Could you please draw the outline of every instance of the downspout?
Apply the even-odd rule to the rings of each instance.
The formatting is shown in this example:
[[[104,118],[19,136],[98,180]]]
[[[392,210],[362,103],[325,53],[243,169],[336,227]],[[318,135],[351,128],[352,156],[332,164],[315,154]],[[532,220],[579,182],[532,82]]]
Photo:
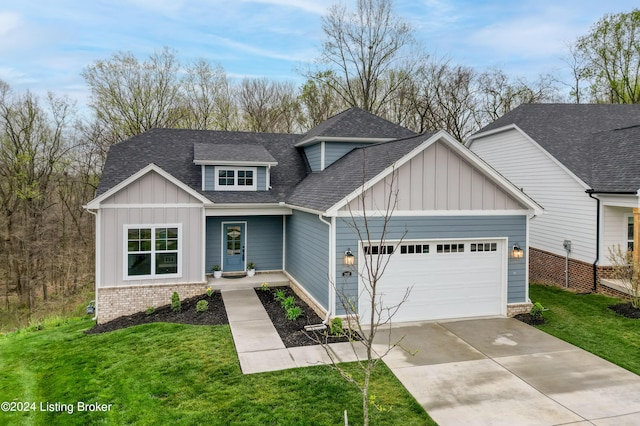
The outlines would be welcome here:
[[[319,220],[329,226],[329,248],[328,252],[329,258],[329,277],[333,275],[335,280],[334,268],[333,265],[335,261],[335,256],[332,255],[333,242],[332,241],[332,224],[324,219],[320,213],[318,216]],[[326,325],[329,323],[329,319],[332,311],[333,311],[333,304],[331,295],[331,291],[329,290],[328,304],[327,309],[327,313],[322,323]],[[330,286],[331,284],[331,280],[330,278]]]

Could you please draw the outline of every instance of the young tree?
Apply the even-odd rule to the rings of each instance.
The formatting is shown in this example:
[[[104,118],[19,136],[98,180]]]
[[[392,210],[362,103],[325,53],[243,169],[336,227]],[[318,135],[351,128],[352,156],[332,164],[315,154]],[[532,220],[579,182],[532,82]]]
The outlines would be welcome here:
[[[584,78],[590,83],[589,87],[593,102],[618,103],[640,103],[640,9],[635,9],[628,13],[608,14],[601,18],[591,29],[589,33],[579,38],[575,44],[575,56],[584,59]]]
[[[640,264],[634,261],[632,250],[622,251],[620,245],[613,247],[609,247],[609,259],[611,262],[614,279],[618,280],[627,291],[631,299],[631,303],[635,308],[640,309]]]
[[[391,333],[391,322],[410,294],[411,286],[407,288],[399,303],[390,304],[382,298],[381,287],[382,279],[391,258],[407,233],[406,229],[399,235],[390,236],[394,212],[397,205],[398,189],[395,169],[383,183],[386,187],[384,200],[381,205],[376,206],[376,201],[372,200],[372,194],[364,190],[348,206],[350,215],[345,220],[346,225],[351,229],[355,238],[363,244],[364,250],[359,259],[358,269],[355,271],[362,284],[362,291],[357,295],[358,299],[363,298],[367,301],[366,305],[355,302],[353,290],[334,284],[337,298],[348,319],[351,348],[358,359],[359,374],[352,374],[339,365],[336,354],[326,340],[320,339],[335,369],[350,383],[354,384],[359,390],[362,396],[363,422],[365,426],[369,424],[369,411],[371,405],[381,408],[375,402],[375,396],[370,393],[370,385],[377,366],[389,352],[400,345],[403,338],[393,340]],[[363,186],[365,181],[366,150],[362,150],[363,178]],[[387,333],[385,338],[379,337],[382,331]],[[364,312],[358,312],[358,306],[364,307]],[[354,339],[353,331],[357,332],[359,339]],[[378,211],[373,215],[369,213],[373,209]]]
[[[349,10],[343,5],[337,4],[332,6],[322,22],[325,39],[319,61],[329,69],[310,73],[306,76],[328,86],[349,106],[356,106],[373,113],[378,113],[381,107],[396,94],[396,89],[404,84],[404,79],[409,77],[416,68],[415,51],[409,53],[409,48],[415,44],[411,26],[394,14],[392,0],[358,0],[355,10]],[[393,84],[381,84],[393,72],[404,77],[393,80]]]

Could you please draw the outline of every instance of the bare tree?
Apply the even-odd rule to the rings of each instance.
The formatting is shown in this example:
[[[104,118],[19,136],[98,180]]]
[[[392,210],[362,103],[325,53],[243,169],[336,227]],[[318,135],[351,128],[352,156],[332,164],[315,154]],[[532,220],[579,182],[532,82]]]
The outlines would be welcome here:
[[[349,10],[343,5],[337,4],[332,6],[322,22],[322,27],[325,37],[320,62],[331,72],[309,73],[308,77],[328,85],[348,106],[356,106],[373,113],[378,113],[381,107],[395,95],[397,88],[404,84],[404,78],[408,78],[415,68],[415,52],[408,51],[414,44],[413,32],[409,25],[393,13],[393,0],[358,0],[355,10]],[[381,83],[393,72],[402,77],[387,81],[386,85]]]
[[[298,98],[300,102],[302,111],[302,125],[305,131],[325,121],[345,108],[346,106],[339,96],[332,90],[327,81],[332,78],[332,71],[325,71],[323,72],[317,72],[314,78],[309,78],[302,87]]]
[[[87,67],[82,74],[91,91],[91,99],[90,106],[101,126],[108,130],[118,142],[153,128],[176,126],[182,117],[183,112],[180,107],[180,82],[178,78],[179,65],[173,52],[166,48],[161,51],[152,54],[147,61],[141,63],[132,53],[118,52],[108,60],[99,60]]]
[[[613,247],[609,247],[609,259],[612,266],[613,278],[619,281],[629,295],[633,307],[640,309],[640,264],[634,261],[633,252],[632,250],[623,251],[619,245]]]
[[[239,96],[240,107],[243,114],[244,125],[248,130],[256,132],[275,132],[290,133],[294,132],[299,121],[299,107],[294,86],[289,82],[276,82],[263,79],[244,79],[241,84]]]
[[[362,285],[361,291],[357,293],[357,300],[366,299],[366,305],[355,301],[353,290],[344,285],[335,285],[337,298],[348,320],[351,347],[358,360],[357,364],[363,376],[352,374],[340,366],[336,354],[323,338],[319,338],[332,362],[333,367],[350,383],[354,384],[359,390],[362,396],[363,424],[368,426],[370,405],[380,406],[375,403],[375,396],[370,393],[370,384],[376,367],[390,351],[399,346],[403,338],[393,340],[391,333],[391,322],[410,294],[411,287],[407,288],[399,303],[389,304],[381,295],[381,283],[391,257],[406,236],[407,230],[398,235],[390,236],[394,212],[397,206],[398,189],[395,169],[383,183],[386,187],[384,200],[374,200],[372,194],[364,190],[348,206],[349,218],[345,218],[345,224],[352,230],[354,237],[363,244],[356,273]],[[363,189],[365,178],[366,151],[363,150]],[[387,332],[386,339],[381,339],[378,334],[383,331]],[[377,214],[371,216],[368,212],[377,209]],[[358,311],[358,306],[362,307],[363,311]],[[360,338],[355,338],[354,330]]]

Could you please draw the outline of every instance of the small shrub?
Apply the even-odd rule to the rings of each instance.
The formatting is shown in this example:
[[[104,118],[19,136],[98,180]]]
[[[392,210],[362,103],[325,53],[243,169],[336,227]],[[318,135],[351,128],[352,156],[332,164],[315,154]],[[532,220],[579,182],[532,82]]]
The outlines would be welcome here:
[[[285,299],[286,298],[284,290],[280,289],[276,291],[274,295],[275,300],[279,301],[282,303]]]
[[[216,272],[221,270],[221,266],[217,264],[213,266],[212,271]]]
[[[284,309],[287,310],[295,306],[295,300],[293,296],[290,296],[281,301],[281,304]]]
[[[213,293],[213,289],[210,287],[209,286],[206,290],[206,295],[209,297],[211,297]]]
[[[172,296],[171,297],[171,308],[173,312],[180,312],[181,310],[181,302],[179,296],[177,292],[173,292]]]
[[[532,318],[538,320],[542,319],[543,318],[543,314],[547,309],[543,307],[543,305],[539,302],[535,302],[532,307],[529,313]]]
[[[247,269],[251,270],[255,269],[255,263],[253,262],[249,262],[247,265]]]
[[[263,282],[260,287],[262,291],[267,291],[269,290],[269,286],[268,282]]]
[[[343,326],[342,319],[338,317],[336,317],[332,319],[330,326],[330,334],[332,335],[341,336],[343,333]]]
[[[293,321],[300,317],[302,314],[302,309],[297,306],[293,306],[288,309],[287,309],[286,313],[287,319]]]
[[[204,312],[208,310],[208,302],[205,300],[201,300],[197,302],[196,307],[196,311],[199,312]]]
[[[147,315],[150,315],[154,313],[155,312],[155,308],[153,306],[149,306],[145,311],[146,316]]]

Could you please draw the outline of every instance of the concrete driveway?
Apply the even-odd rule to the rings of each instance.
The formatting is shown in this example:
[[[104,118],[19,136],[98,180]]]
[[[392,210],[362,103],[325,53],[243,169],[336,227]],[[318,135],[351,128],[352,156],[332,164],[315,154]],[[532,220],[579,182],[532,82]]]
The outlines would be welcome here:
[[[404,385],[440,426],[471,424],[476,425],[607,425],[615,426],[640,425],[640,377],[589,353],[516,320],[508,318],[490,318],[445,322],[406,323],[394,326],[390,334],[392,342],[404,335],[402,346],[411,351],[418,351],[413,356],[397,347],[384,358],[385,362]],[[389,333],[381,331],[378,337],[383,348]]]

